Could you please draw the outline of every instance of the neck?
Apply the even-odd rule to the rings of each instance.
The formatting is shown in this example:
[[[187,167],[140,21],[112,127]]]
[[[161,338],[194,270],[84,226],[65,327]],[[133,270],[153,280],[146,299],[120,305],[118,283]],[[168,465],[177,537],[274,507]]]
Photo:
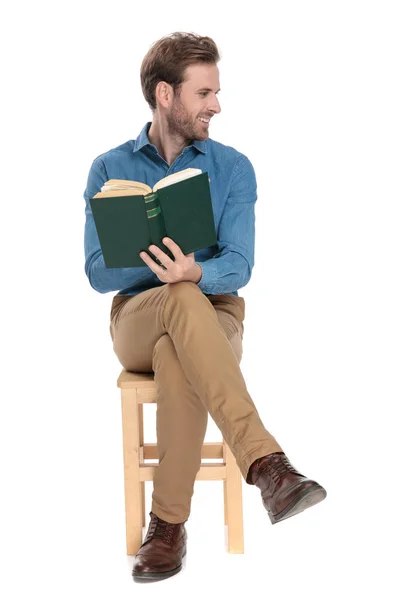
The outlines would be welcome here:
[[[153,120],[148,132],[148,138],[151,144],[153,144],[157,149],[159,153],[170,166],[190,142],[184,139],[177,134],[171,134],[169,130],[167,122],[164,120],[159,119],[158,115],[154,112],[153,116]]]

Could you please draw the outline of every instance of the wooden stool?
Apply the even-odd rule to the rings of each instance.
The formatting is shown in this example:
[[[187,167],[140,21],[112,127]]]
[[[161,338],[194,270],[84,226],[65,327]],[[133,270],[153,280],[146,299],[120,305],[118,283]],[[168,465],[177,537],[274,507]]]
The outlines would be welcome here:
[[[121,390],[122,412],[125,503],[127,555],[135,555],[142,544],[142,527],[146,525],[145,506],[145,481],[153,481],[153,477],[158,464],[144,464],[145,459],[158,459],[157,443],[144,443],[143,434],[143,403],[157,403],[157,390],[153,374],[134,373],[123,369],[116,383]],[[224,521],[228,528],[228,553],[244,553],[242,494],[242,476],[235,459],[228,445],[223,442],[203,443],[201,459],[221,458],[223,462],[213,463],[202,463],[195,480],[222,480],[224,495]]]

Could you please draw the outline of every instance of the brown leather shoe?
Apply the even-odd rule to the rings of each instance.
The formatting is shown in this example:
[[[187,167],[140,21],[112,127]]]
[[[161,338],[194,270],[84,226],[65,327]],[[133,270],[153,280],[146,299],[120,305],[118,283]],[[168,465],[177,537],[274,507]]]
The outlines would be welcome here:
[[[151,581],[165,579],[174,575],[182,569],[182,559],[186,553],[187,532],[183,523],[175,524],[171,524],[156,516],[153,512],[149,512],[151,519],[146,537],[135,558],[133,565],[132,575],[135,582]]]
[[[307,478],[296,470],[291,464],[283,452],[278,452],[260,458],[253,462],[248,473],[247,482],[260,488],[263,503],[273,524],[295,515],[323,500],[327,494],[326,490],[316,482]]]

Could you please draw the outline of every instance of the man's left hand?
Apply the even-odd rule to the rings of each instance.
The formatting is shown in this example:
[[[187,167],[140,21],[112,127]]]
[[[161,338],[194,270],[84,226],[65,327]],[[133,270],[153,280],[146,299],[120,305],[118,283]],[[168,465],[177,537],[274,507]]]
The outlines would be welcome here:
[[[162,239],[163,244],[170,250],[174,257],[175,261],[169,258],[161,249],[154,245],[149,246],[149,251],[160,260],[165,269],[154,261],[150,257],[146,252],[141,252],[140,256],[146,264],[157,276],[163,283],[173,283],[181,281],[191,281],[198,284],[202,276],[202,271],[200,266],[195,262],[194,253],[184,255],[179,246],[174,241],[166,237]]]

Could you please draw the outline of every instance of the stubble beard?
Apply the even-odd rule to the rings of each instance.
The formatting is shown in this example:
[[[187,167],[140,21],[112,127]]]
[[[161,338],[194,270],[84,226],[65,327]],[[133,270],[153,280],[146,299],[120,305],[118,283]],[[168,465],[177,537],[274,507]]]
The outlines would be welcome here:
[[[208,137],[208,131],[205,131],[204,135],[199,134],[196,130],[195,125],[190,115],[178,98],[175,98],[172,106],[171,113],[167,116],[168,132],[170,136],[183,139],[184,143],[188,144],[193,140],[205,141]]]

